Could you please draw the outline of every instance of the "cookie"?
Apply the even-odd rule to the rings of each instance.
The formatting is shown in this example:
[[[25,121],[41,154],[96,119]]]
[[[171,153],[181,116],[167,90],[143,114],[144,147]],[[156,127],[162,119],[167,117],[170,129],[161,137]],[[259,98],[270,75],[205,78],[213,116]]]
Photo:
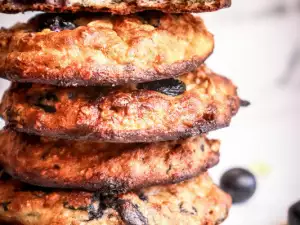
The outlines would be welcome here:
[[[231,4],[231,0],[213,0],[191,1],[190,0],[178,1],[173,0],[171,1],[162,0],[148,1],[139,0],[133,1],[117,1],[113,0],[109,1],[101,1],[97,0],[91,1],[82,0],[62,1],[52,1],[48,0],[44,1],[26,1],[4,0],[0,0],[0,12],[12,13],[17,12],[32,11],[32,10],[52,12],[76,12],[80,11],[101,12],[110,12],[116,14],[128,14],[141,11],[148,10],[158,10],[170,13],[197,12],[208,12],[218,10],[222,8],[229,7]]]
[[[205,136],[189,138],[185,140],[144,144],[127,144],[97,143],[78,141],[56,140],[43,137],[29,135],[8,130],[5,130],[0,132],[0,142],[2,147],[0,150],[0,163],[6,170],[9,174],[27,183],[40,186],[51,187],[81,189],[93,191],[99,190],[104,193],[124,193],[129,190],[135,190],[149,186],[172,183],[176,183],[198,175],[218,163],[219,157],[219,142],[216,140],[208,140]]]
[[[158,225],[162,224],[166,225],[170,224],[175,225],[215,225],[219,224],[225,220],[228,214],[229,209],[231,205],[231,198],[212,183],[211,178],[206,174],[185,182],[178,184],[163,186],[157,186],[142,190],[137,193],[129,193],[119,196],[117,208],[126,224],[139,225],[139,224]]]
[[[0,34],[0,76],[12,81],[40,83],[65,86],[98,85],[118,85],[130,82],[137,83],[170,78],[196,69],[212,53],[214,45],[213,37],[206,29],[201,19],[190,14],[165,14],[158,12],[144,12],[135,15],[123,16],[113,16],[106,14],[41,14],[35,17],[25,24],[18,24],[9,29],[1,29]]]
[[[195,71],[181,76],[179,80],[171,79],[133,85],[122,86],[113,88],[99,87],[82,88],[78,87],[61,88],[54,86],[33,84],[25,84],[15,83],[5,94],[0,109],[0,113],[7,122],[11,128],[24,132],[61,138],[103,141],[108,142],[150,142],[172,140],[191,136],[228,126],[232,117],[238,112],[240,101],[235,88],[230,80],[216,74],[204,66]]]
[[[216,225],[222,222],[227,216],[231,203],[230,197],[215,186],[206,173],[204,175],[188,181],[179,184],[163,186],[157,186],[135,192],[113,197],[102,196],[98,191],[97,193],[74,191],[65,191],[58,189],[47,189],[31,186],[12,179],[0,180],[0,219],[1,223],[7,222],[14,225],[18,224],[27,225],[102,225],[121,225],[125,224],[138,225],[142,224],[147,225],[170,224],[179,225]]]
[[[23,225],[126,225],[123,221],[116,210],[107,207],[103,202],[99,193],[76,191],[70,191],[50,189],[41,188],[25,184],[13,179],[0,179],[0,224]]]

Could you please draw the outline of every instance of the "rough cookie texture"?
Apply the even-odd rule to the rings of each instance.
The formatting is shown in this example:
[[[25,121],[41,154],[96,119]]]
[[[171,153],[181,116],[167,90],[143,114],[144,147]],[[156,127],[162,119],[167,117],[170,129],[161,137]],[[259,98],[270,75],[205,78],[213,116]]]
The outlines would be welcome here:
[[[142,190],[138,194],[130,193],[119,196],[118,203],[118,211],[126,224],[139,225],[141,224],[156,225],[216,225],[221,223],[226,219],[231,203],[231,198],[212,183],[211,179],[206,173],[204,175],[179,184],[163,186],[157,186]]]
[[[165,225],[169,224],[176,225],[216,225],[223,221],[226,217],[231,204],[231,200],[229,196],[217,188],[212,182],[208,175],[204,175],[189,181],[174,185],[158,186],[136,192],[113,197],[104,197],[100,193],[96,193],[73,191],[64,191],[56,189],[47,189],[31,186],[9,178],[5,179],[1,178],[0,185],[0,217],[1,225],[5,221],[13,225],[88,225],[121,225],[125,224],[138,225]]]
[[[182,181],[198,175],[218,163],[219,157],[219,142],[216,140],[209,140],[203,136],[201,137],[195,137],[184,140],[146,144],[122,144],[96,143],[77,141],[56,140],[18,133],[9,130],[5,130],[0,132],[0,143],[2,147],[0,150],[0,163],[6,170],[10,174],[25,182],[40,186],[51,187],[83,189],[95,191],[97,190],[106,193],[123,193],[129,190],[136,190],[145,187],[162,184],[174,183]]]
[[[28,185],[9,178],[0,180],[0,224],[23,225],[121,225],[125,224],[120,217],[116,210],[107,207],[102,201],[100,194],[96,193],[77,191],[67,191],[41,188]]]
[[[51,84],[64,86],[125,84],[129,82],[136,83],[173,77],[196,69],[212,53],[214,45],[213,37],[206,29],[201,19],[189,14],[165,14],[158,12],[145,12],[134,15],[124,16],[113,16],[106,14],[42,14],[35,17],[26,24],[18,24],[10,29],[1,29],[0,34],[0,76],[12,81]]]
[[[62,0],[58,1],[48,0],[42,0],[36,1],[28,0],[24,1],[16,0],[0,0],[0,12],[7,12],[11,13],[16,12],[20,12],[33,10],[53,12],[65,12],[88,11],[98,11],[111,12],[115,14],[129,14],[135,12],[147,10],[158,10],[170,13],[195,12],[201,12],[214,11],[231,5],[231,0],[200,0],[196,1],[188,0],[180,0],[182,1],[174,0],[169,1],[163,0],[150,0],[152,1],[144,0],[125,1],[121,0]]]
[[[148,142],[170,140],[192,136],[229,125],[232,116],[236,114],[240,103],[235,87],[230,80],[215,74],[204,66],[195,71],[179,77],[181,82],[162,82],[161,86],[155,81],[151,84],[130,85],[112,88],[97,87],[83,88],[59,88],[54,86],[25,84],[15,83],[5,94],[0,109],[1,116],[8,122],[10,127],[19,131],[62,138],[75,139],[85,139],[109,142]]]

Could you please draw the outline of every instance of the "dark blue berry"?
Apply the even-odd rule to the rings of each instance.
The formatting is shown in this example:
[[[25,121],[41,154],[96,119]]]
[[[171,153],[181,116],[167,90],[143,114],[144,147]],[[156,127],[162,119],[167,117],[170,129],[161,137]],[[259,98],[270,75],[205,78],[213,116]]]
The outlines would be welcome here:
[[[58,98],[54,93],[50,92],[47,92],[42,95],[37,97],[33,97],[34,102],[35,100],[34,105],[36,106],[43,109],[45,112],[50,113],[55,113],[56,111],[55,102],[58,102]]]
[[[148,201],[148,197],[142,192],[140,192],[138,196],[142,201]]]
[[[1,202],[0,204],[2,207],[4,211],[8,211],[8,205],[12,202]]]
[[[58,32],[64,30],[72,30],[76,28],[77,27],[74,23],[74,19],[73,17],[68,15],[69,14],[63,15],[58,15],[52,14],[54,15],[48,14],[43,14],[39,17],[38,22],[38,30],[40,31],[44,29],[49,29],[53,31]]]
[[[88,222],[89,221],[90,221],[101,218],[103,216],[103,212],[107,207],[105,203],[103,197],[100,192],[95,192],[91,200],[91,204],[87,207],[89,218]]]
[[[288,215],[288,224],[291,225],[299,225],[300,223],[300,201],[298,201],[298,202],[294,204],[289,208]]]
[[[138,84],[137,88],[139,89],[143,89],[156,91],[164,94],[172,96],[176,96],[182,94],[186,91],[186,87],[185,83],[179,80],[171,78],[171,79],[160,80],[144,83]]]
[[[241,203],[246,201],[252,197],[255,192],[256,188],[256,179],[254,175],[249,171],[245,169],[239,168],[233,168],[224,173],[222,177],[221,178],[220,185],[222,189],[226,192],[231,195],[234,204],[235,203]]]

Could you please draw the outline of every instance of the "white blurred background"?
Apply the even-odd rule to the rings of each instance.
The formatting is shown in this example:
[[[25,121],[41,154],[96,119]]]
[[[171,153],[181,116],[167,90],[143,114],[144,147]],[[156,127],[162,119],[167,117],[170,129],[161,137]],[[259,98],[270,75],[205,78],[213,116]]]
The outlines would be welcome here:
[[[221,163],[211,172],[216,182],[224,171],[230,168],[239,166],[247,168],[254,172],[258,180],[258,189],[254,197],[247,203],[234,206],[227,221],[223,225],[278,225],[286,223],[287,210],[291,203],[300,200],[300,155],[296,143],[300,135],[297,129],[300,125],[300,101],[298,97],[300,93],[300,0],[233,0],[232,8],[203,15],[208,28],[215,36],[216,45],[215,52],[206,63],[215,71],[231,78],[239,88],[239,92],[241,97],[252,102],[251,107],[240,110],[239,114],[234,118],[231,127],[215,132],[211,136],[222,138]],[[0,26],[8,27],[18,21],[25,20],[33,15],[31,12],[26,14],[10,15],[0,14]],[[0,81],[0,94],[8,85],[8,81]]]
[[[277,225],[286,222],[287,210],[291,203],[300,200],[300,154],[296,143],[300,136],[297,129],[300,125],[300,101],[297,96],[300,96],[300,0],[233,0],[232,8],[205,15],[206,23],[211,32],[215,34],[216,47],[215,54],[207,61],[211,68],[231,78],[238,85],[240,96],[251,101],[251,107],[240,110],[239,114],[234,118],[231,127],[217,132],[217,136],[221,138],[222,143],[221,150],[221,162],[212,172],[216,182],[226,169],[238,166],[249,168],[255,173],[258,179],[258,189],[254,197],[245,204],[234,206],[225,225]]]

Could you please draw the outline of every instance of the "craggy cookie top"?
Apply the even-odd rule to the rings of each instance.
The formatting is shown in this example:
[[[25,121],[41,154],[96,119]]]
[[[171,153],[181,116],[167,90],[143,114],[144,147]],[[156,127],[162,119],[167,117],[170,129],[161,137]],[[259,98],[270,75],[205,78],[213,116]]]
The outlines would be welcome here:
[[[121,225],[125,224],[115,210],[106,206],[103,201],[99,193],[76,191],[69,191],[41,188],[25,184],[4,175],[0,180],[0,223],[3,224],[5,222],[12,225]]]
[[[127,14],[147,10],[159,10],[170,13],[195,12],[203,12],[214,11],[231,5],[231,0],[202,0],[198,1],[184,0],[179,1],[175,0],[165,1],[167,0],[133,0],[129,1],[117,0],[67,0],[53,1],[49,0],[39,1],[25,0],[27,1],[11,0],[0,0],[0,11],[12,13],[13,12],[27,11],[34,10],[52,12],[65,12],[88,11],[98,11],[111,12],[115,14]]]
[[[62,88],[46,85],[16,83],[5,93],[0,108],[1,115],[6,120],[10,127],[19,131],[33,133],[41,135],[72,139],[84,139],[109,142],[148,142],[170,140],[192,136],[229,125],[231,118],[239,109],[240,101],[235,87],[230,80],[216,74],[204,66],[195,71],[181,76],[178,80],[172,79],[157,81],[135,85],[129,85],[112,88],[98,87],[83,88],[77,87]]]
[[[1,177],[0,186],[0,222],[4,221],[9,222],[14,225],[18,224],[27,225],[117,225],[127,224],[136,225],[219,225],[226,217],[231,204],[230,197],[215,186],[206,173],[204,175],[188,181],[179,184],[163,186],[157,186],[150,188],[141,190],[135,193],[129,193],[118,196],[103,196],[100,192],[95,193],[74,191],[65,191],[57,189],[50,189],[40,188],[24,184],[9,178],[5,179]]]
[[[0,34],[0,76],[13,81],[41,83],[67,86],[90,85],[111,85],[142,82],[170,78],[195,69],[212,53],[214,45],[213,37],[206,29],[201,19],[189,14],[165,14],[158,12],[145,12],[127,16],[113,16],[106,14],[41,14],[33,18],[27,24],[18,24],[9,29],[1,29]]]
[[[205,174],[194,179],[177,184],[164,186],[157,186],[142,190],[138,194],[130,193],[119,196],[118,205],[118,210],[126,223],[127,224],[171,225],[218,225],[226,219],[231,203],[231,198],[212,183],[211,178],[206,174]]]
[[[179,182],[198,175],[219,162],[219,142],[216,140],[209,140],[205,137],[195,137],[180,141],[160,142],[148,144],[127,144],[97,143],[78,141],[57,140],[36,136],[32,136],[7,130],[0,132],[0,143],[2,147],[0,150],[0,163],[6,170],[10,174],[20,179],[25,182],[41,186],[50,187],[83,189],[95,191],[97,190],[106,193],[123,193],[129,190],[136,190],[145,187],[155,185]]]

